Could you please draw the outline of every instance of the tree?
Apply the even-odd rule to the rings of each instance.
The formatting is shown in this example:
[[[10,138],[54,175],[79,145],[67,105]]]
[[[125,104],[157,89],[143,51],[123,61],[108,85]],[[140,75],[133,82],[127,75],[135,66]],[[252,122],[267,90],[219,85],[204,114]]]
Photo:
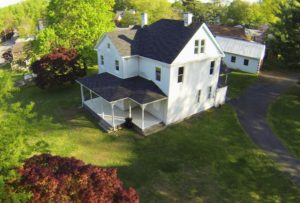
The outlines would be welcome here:
[[[51,53],[42,57],[41,59],[36,61],[32,64],[30,68],[37,76],[35,79],[37,85],[41,88],[49,88],[62,85],[68,82],[74,83],[76,79],[85,75],[86,73],[86,66],[81,61],[80,56],[75,49],[57,48]]]
[[[280,11],[275,14],[280,20],[273,24],[272,23],[271,30],[272,37],[270,40],[270,46],[272,51],[276,56],[280,60],[284,62],[285,66],[288,66],[296,68],[300,68],[300,58],[299,60],[300,52],[300,6],[297,0],[288,0],[287,3],[280,5]]]
[[[76,48],[84,60],[88,63],[95,63],[97,58],[94,49],[94,47],[99,38],[106,32],[110,31],[114,28],[113,17],[113,12],[114,0],[84,0],[80,1],[74,0],[51,0],[48,7],[47,18],[48,27],[44,33],[50,33],[47,29],[51,29],[51,39],[41,40],[41,35],[37,35],[38,45],[46,48],[45,44],[58,44],[56,48],[62,46],[69,48]],[[55,42],[49,42],[54,39],[60,39]],[[51,53],[51,49],[47,51]],[[36,53],[40,55],[42,53]]]
[[[12,39],[12,38],[14,34],[14,30],[12,28],[8,28],[8,29],[3,30],[0,34],[2,42],[4,42]]]
[[[139,15],[144,12],[148,13],[149,19],[149,23],[152,23],[164,18],[169,19],[178,19],[179,17],[177,10],[172,7],[172,4],[165,0],[128,0],[128,4],[129,4],[131,8],[135,9],[137,11],[137,15]],[[137,19],[140,20],[140,18]]]
[[[132,13],[128,11],[125,11],[123,16],[119,24],[120,24],[121,27],[127,27],[131,25],[135,25],[137,23],[135,14]]]
[[[121,180],[118,179],[117,174],[117,169],[111,168],[102,168],[91,165],[86,165],[81,161],[74,158],[66,158],[57,156],[53,156],[49,154],[43,154],[34,156],[26,161],[20,171],[21,178],[18,185],[28,191],[33,193],[32,202],[108,202],[137,203],[139,200],[136,192],[133,188],[125,189]]]

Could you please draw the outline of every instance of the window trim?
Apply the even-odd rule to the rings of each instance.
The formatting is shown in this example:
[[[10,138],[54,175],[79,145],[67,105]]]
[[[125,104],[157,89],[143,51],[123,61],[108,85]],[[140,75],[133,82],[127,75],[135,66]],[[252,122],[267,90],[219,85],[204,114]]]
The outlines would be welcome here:
[[[212,99],[212,86],[209,86],[208,88],[208,92],[207,99]]]
[[[104,65],[104,56],[102,55],[100,55],[100,61],[101,65]]]
[[[183,83],[184,77],[184,66],[182,66],[178,68],[177,75],[177,83]],[[182,70],[182,73],[180,73],[181,71],[179,70]]]
[[[120,70],[120,67],[119,60],[115,60],[115,70],[118,71]]]
[[[231,63],[236,63],[236,56],[231,56]]]
[[[200,43],[200,53],[205,53],[206,40],[204,39],[202,39]]]
[[[200,88],[197,92],[197,103],[200,103],[201,101],[202,90]]]
[[[198,54],[199,52],[199,40],[195,40],[194,47],[194,54]]]
[[[213,75],[214,74],[215,66],[216,61],[211,61],[210,68],[210,75]]]
[[[244,59],[244,62],[243,61],[244,66],[249,66],[249,61],[250,63],[249,59]],[[247,63],[244,63],[246,62],[247,60]]]
[[[161,67],[157,66],[155,68],[155,80],[160,82],[161,80]]]

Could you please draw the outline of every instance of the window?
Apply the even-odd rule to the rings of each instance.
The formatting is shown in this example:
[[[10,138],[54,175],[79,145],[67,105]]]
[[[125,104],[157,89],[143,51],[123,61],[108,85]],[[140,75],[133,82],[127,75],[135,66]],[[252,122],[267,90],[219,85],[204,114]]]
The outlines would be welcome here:
[[[155,77],[157,81],[161,81],[161,68],[160,67],[156,67],[155,72]]]
[[[249,65],[249,60],[248,59],[244,59],[244,65],[247,66]]]
[[[209,86],[208,89],[208,97],[206,98],[211,99],[212,95],[212,86]]]
[[[115,60],[115,68],[118,72],[119,70],[119,61],[117,60]]]
[[[195,40],[195,43],[194,54],[198,54],[199,50],[199,40]]]
[[[178,72],[178,83],[179,83],[183,82],[184,68],[185,67],[179,67]]]
[[[210,74],[211,76],[214,72],[215,65],[215,61],[211,61],[210,70]]]
[[[198,90],[197,97],[197,102],[200,103],[201,99],[201,90]]]
[[[110,49],[110,43],[108,43],[107,46],[108,49]]]
[[[236,62],[236,57],[235,56],[231,56],[231,62],[234,63]]]
[[[102,55],[100,56],[101,64],[102,65],[104,65],[104,56]]]
[[[205,40],[203,40],[205,39],[201,40],[201,44],[200,53],[204,53],[205,51]]]

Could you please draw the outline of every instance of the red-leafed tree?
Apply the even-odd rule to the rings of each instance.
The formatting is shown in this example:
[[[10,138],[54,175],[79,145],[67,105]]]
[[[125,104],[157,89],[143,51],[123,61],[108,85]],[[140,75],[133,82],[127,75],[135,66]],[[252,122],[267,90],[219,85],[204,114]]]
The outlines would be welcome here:
[[[34,156],[26,161],[24,165],[20,170],[21,178],[19,184],[21,188],[33,193],[32,202],[86,202],[93,203],[95,202],[138,203],[139,201],[136,191],[130,187],[127,191],[124,187],[122,181],[117,178],[117,169],[113,168],[102,168],[91,165],[86,165],[81,161],[74,158],[67,158],[45,154]]]
[[[86,73],[86,67],[82,61],[76,49],[57,48],[51,53],[42,57],[41,59],[36,61],[31,65],[30,69],[37,75],[36,79],[36,83],[39,87],[43,88],[47,88],[56,86],[60,86],[66,83],[70,82],[74,83],[76,79],[85,75]]]

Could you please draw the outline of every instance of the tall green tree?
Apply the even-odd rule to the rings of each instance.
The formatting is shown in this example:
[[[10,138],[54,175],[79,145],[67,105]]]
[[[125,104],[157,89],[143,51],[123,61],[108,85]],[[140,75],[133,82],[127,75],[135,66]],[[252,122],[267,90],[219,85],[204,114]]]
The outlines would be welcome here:
[[[136,10],[138,15],[144,12],[148,13],[149,20],[149,24],[164,18],[169,19],[176,19],[180,18],[180,17],[176,9],[171,6],[173,5],[166,0],[128,0],[130,7]],[[140,20],[140,18],[137,19]]]
[[[92,63],[96,62],[96,54],[93,49],[98,39],[106,32],[110,31],[114,28],[113,17],[113,12],[114,0],[83,0],[79,1],[75,0],[51,0],[48,7],[47,21],[48,27],[43,32],[38,35],[37,50],[42,52],[36,52],[42,55],[46,52],[50,53],[53,46],[62,46],[68,48],[76,48],[87,63]]]
[[[270,39],[270,43],[271,49],[278,59],[283,61],[285,66],[293,67],[300,69],[300,57],[299,59],[300,53],[300,4],[298,0],[289,0],[285,3],[280,5],[280,8],[276,15],[279,20],[271,26],[271,30],[272,38]]]

